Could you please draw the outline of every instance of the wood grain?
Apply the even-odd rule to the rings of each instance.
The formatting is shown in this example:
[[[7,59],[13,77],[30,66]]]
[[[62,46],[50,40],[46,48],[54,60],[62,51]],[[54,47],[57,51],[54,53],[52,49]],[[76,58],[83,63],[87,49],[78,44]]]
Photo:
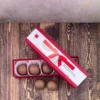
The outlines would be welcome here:
[[[36,57],[36,53],[32,51],[30,47],[27,47],[29,46],[25,43],[24,39],[25,41],[25,39],[29,34],[32,30],[33,29],[39,24],[35,24],[33,25],[28,23],[26,24],[19,24],[19,38],[20,36],[19,43],[19,51],[20,49],[19,53],[20,51],[20,56],[18,57],[23,58],[31,58]],[[34,96],[34,91],[33,93],[34,89],[34,79],[30,78],[31,79],[27,79],[23,78],[25,79],[20,79],[19,84],[20,84],[19,87],[20,88],[19,93],[21,93],[21,95],[19,95],[19,100],[23,100],[24,97],[24,100],[33,100]]]
[[[59,25],[59,44],[65,52],[67,47],[67,41],[66,43],[67,40],[65,32],[66,34],[66,25],[67,24],[63,23]],[[59,100],[67,100],[67,91],[66,86],[67,84],[66,83],[63,79],[59,77],[59,92],[58,90],[59,96]]]
[[[42,29],[50,35],[48,36],[51,36],[57,43],[59,36],[58,32],[59,28],[58,26],[60,25],[53,23],[41,23],[40,26],[41,30]],[[58,100],[58,90],[56,91],[50,91],[46,89],[45,89],[43,93],[42,94],[42,100],[48,100],[46,99],[51,100]],[[58,77],[53,77],[55,79],[52,79],[58,81]],[[37,100],[38,100],[38,99],[37,98]]]
[[[0,26],[0,100],[100,100],[100,24],[92,24],[84,23],[86,24],[70,23],[35,23],[37,24],[28,23],[22,24],[24,23],[14,23],[16,24],[10,23],[4,23],[6,24],[1,23]],[[75,56],[79,56],[80,60],[80,65],[87,71],[89,75],[88,77],[78,88],[74,89],[67,84],[62,78],[58,77],[52,77],[52,79],[58,82],[58,89],[55,91],[50,91],[45,88],[44,90],[36,90],[34,87],[34,83],[36,79],[31,79],[33,78],[27,79],[19,79],[13,78],[12,73],[12,65],[11,63],[13,58],[30,58],[39,57],[25,42],[24,40],[36,26],[40,26],[44,31],[48,33],[48,35],[54,39],[61,47],[62,49],[70,55]]]
[[[8,95],[8,92],[5,90],[8,88],[7,85],[7,77],[8,79],[7,74],[7,62],[6,57],[7,59],[7,43],[6,45],[7,41],[7,34],[6,36],[7,30],[7,24],[0,24],[0,34],[1,32],[0,37],[0,57],[1,55],[0,59],[1,63],[0,64],[0,86],[1,84],[0,89],[0,94],[1,100],[5,99],[6,100],[7,98],[8,97],[4,95]]]
[[[79,56],[78,51],[79,51],[79,47],[78,42],[79,44],[78,40],[79,34],[79,25],[77,24],[72,24],[74,23],[70,24],[66,24],[66,33],[67,41],[66,41],[68,45],[67,48],[68,48],[66,52],[68,52],[69,55],[74,56]],[[67,94],[68,100],[75,100],[76,94],[77,89],[73,89],[70,85],[67,85],[66,89],[67,87]]]
[[[97,94],[97,100],[100,100],[100,24],[98,24],[98,29],[97,42],[97,81],[96,88],[97,92],[96,90]]]
[[[12,71],[11,73],[12,69],[11,67],[12,67],[11,61],[12,63],[12,59],[17,58],[19,58],[19,24],[11,24],[11,26],[8,26],[8,33],[9,31],[8,36],[9,37],[8,41],[10,40],[10,45],[8,44],[9,42],[7,42],[9,48],[8,49],[8,53],[10,53],[9,56],[10,54],[10,58],[8,55],[8,62],[10,63],[8,67],[10,71],[10,77],[9,75],[10,79],[10,83],[9,82],[9,80],[7,84],[9,84],[10,84],[10,88],[7,90],[5,90],[10,92],[10,98],[7,100],[15,100],[13,99],[18,100],[19,98],[19,79],[15,79],[12,75]]]

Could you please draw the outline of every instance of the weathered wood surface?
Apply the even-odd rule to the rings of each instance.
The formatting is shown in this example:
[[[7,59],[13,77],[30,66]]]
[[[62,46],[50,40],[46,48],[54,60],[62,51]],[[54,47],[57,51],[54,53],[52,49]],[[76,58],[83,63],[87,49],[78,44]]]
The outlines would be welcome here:
[[[49,23],[31,24],[29,23],[25,24],[21,24],[15,23],[17,24],[13,24],[9,23],[11,24],[0,24],[0,100],[100,100],[100,24],[79,24],[53,23]],[[28,58],[39,57],[36,53],[31,50],[24,41],[25,37],[37,26],[39,26],[53,38],[69,55],[73,55],[74,56],[78,55],[80,59],[80,65],[87,71],[89,75],[88,77],[78,88],[74,89],[69,86],[63,79],[56,77],[57,78],[54,77],[53,79],[58,81],[58,86],[59,84],[58,90],[54,91],[49,91],[45,88],[44,90],[36,90],[34,87],[34,83],[35,79],[29,78],[31,79],[17,79],[13,78],[12,73],[12,67],[11,62],[13,58]]]

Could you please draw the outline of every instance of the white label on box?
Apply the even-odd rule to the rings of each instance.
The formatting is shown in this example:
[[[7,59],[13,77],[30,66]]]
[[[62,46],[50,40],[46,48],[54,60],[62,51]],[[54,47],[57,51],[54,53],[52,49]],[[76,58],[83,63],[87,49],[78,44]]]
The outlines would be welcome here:
[[[86,75],[75,66],[71,61],[58,50],[46,37],[44,37],[36,28],[27,38],[30,42],[36,46],[41,52],[42,53],[49,58],[51,62],[57,66],[64,74],[68,77],[78,86],[86,77]],[[68,64],[72,65],[72,69],[70,66],[67,65],[68,62]],[[59,59],[63,61],[60,61],[58,64]],[[66,60],[65,62],[65,58]],[[67,62],[66,64],[66,61],[67,61]]]

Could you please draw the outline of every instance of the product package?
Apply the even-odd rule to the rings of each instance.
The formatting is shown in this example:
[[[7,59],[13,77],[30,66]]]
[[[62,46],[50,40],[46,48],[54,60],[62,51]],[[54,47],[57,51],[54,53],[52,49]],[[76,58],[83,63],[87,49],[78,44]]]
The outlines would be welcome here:
[[[52,69],[43,59],[39,58],[24,58],[22,59],[13,59],[12,62],[13,76],[16,78],[36,78],[47,77],[54,76],[58,76],[58,73],[54,72],[56,71]],[[78,63],[79,63],[79,59],[78,56],[72,56],[71,58]]]
[[[75,88],[76,87],[80,85],[87,76],[87,72],[86,71],[82,69],[82,67],[75,62],[72,58],[59,47],[49,36],[38,27],[37,28],[33,30],[25,40],[27,44],[41,56],[50,66],[51,67],[66,81],[73,87]]]

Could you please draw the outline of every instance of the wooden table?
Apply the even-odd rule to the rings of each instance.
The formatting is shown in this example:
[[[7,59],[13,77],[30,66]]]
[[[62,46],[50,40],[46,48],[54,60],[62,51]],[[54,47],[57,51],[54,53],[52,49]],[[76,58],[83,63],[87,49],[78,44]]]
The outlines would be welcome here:
[[[7,24],[0,24],[0,100],[100,100],[100,24],[76,24],[56,23],[41,23],[33,24],[29,23],[23,24],[19,23],[13,24],[9,23]],[[53,38],[69,55],[75,56],[79,56],[80,60],[80,65],[87,71],[89,75],[88,77],[78,88],[74,89],[67,85],[65,81],[63,81],[63,79],[55,77],[58,81],[58,90],[56,91],[49,91],[45,88],[44,90],[36,90],[34,87],[34,80],[36,80],[31,78],[29,79],[15,79],[12,75],[12,65],[11,63],[13,58],[29,58],[38,57],[36,53],[32,51],[28,45],[26,44],[24,40],[36,26],[39,26]]]

